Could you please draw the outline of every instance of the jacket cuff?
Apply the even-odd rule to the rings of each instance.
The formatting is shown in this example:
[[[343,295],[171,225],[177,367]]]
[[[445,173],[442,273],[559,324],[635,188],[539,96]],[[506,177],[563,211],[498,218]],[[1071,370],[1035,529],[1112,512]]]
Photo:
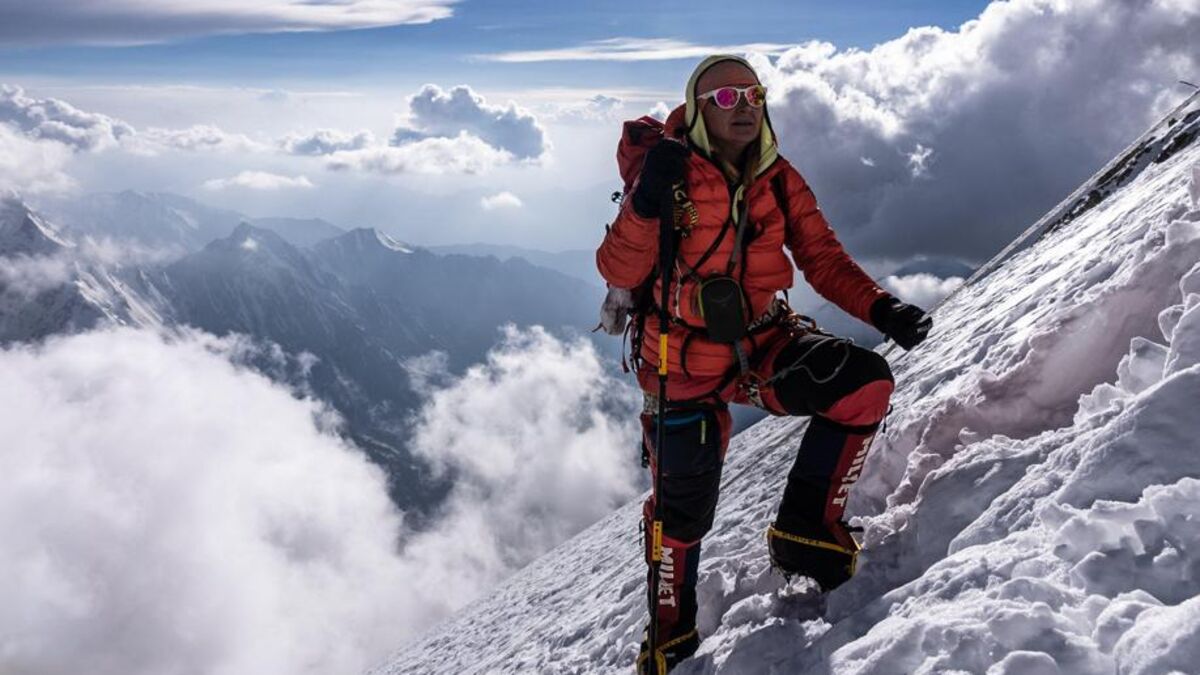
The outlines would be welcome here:
[[[889,313],[892,308],[898,301],[893,295],[885,292],[872,303],[868,312],[871,324],[882,333],[886,333],[885,327],[885,322]]]

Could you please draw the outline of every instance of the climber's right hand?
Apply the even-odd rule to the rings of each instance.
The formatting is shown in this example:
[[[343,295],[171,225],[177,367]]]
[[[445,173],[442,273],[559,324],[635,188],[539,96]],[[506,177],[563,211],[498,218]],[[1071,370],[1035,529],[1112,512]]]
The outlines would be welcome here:
[[[683,179],[687,159],[690,153],[689,148],[678,142],[664,139],[648,150],[645,156],[638,183],[632,197],[632,204],[636,213],[643,218],[657,218],[660,214],[664,197],[672,186]]]
[[[901,301],[888,294],[877,299],[869,309],[872,324],[886,336],[892,339],[906,351],[911,350],[925,339],[932,326],[932,318],[919,308]]]

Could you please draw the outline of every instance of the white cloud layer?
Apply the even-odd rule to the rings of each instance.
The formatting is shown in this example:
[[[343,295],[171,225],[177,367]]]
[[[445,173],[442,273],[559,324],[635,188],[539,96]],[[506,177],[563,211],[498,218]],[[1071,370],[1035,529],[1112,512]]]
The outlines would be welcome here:
[[[480,55],[483,60],[512,63],[522,63],[556,61],[643,61],[685,59],[700,59],[715,53],[759,53],[773,55],[781,53],[793,45],[768,43],[756,43],[717,45],[697,44],[677,39],[618,37],[587,42],[576,46],[553,49],[512,51]]]
[[[33,139],[57,141],[78,150],[94,150],[115,146],[125,137],[133,135],[133,127],[123,122],[101,114],[83,111],[64,101],[52,98],[41,99],[28,96],[21,87],[0,84],[0,122],[8,122]],[[4,16],[5,9],[0,4],[0,16]]]
[[[589,123],[618,121],[624,102],[621,98],[604,94],[596,94],[582,101],[577,101],[556,105],[550,119],[557,122],[578,122]]]
[[[337,151],[326,158],[326,167],[335,170],[351,169],[387,174],[414,173],[434,174],[453,173],[480,174],[512,161],[512,155],[506,151],[498,149],[465,131],[452,138],[435,137],[407,143],[397,146],[373,146],[359,150]]]
[[[349,150],[359,150],[375,144],[374,134],[368,130],[362,130],[354,134],[334,129],[318,129],[308,133],[293,133],[284,138],[280,143],[281,149],[290,154],[315,156],[331,154],[338,151]]]
[[[460,85],[445,91],[433,84],[425,84],[419,92],[409,98],[410,119],[407,126],[396,129],[390,144],[399,146],[429,138],[450,137],[466,132],[501,150],[511,153],[517,159],[536,159],[549,149],[544,130],[534,115],[510,102],[506,107],[490,104],[468,86]]]
[[[951,277],[943,279],[928,273],[918,273],[910,275],[900,276],[890,275],[883,279],[881,283],[884,288],[904,301],[922,308],[928,311],[938,304],[945,297],[962,285],[964,279],[960,277]]]
[[[0,42],[11,44],[81,43],[100,44],[142,44],[190,36],[266,32],[339,30],[426,23],[451,16],[454,0],[340,0],[336,2],[314,2],[303,0],[262,0],[249,5],[231,0],[192,0],[188,2],[140,2],[136,0],[109,0],[99,3],[82,0],[43,0],[33,3],[20,0],[0,0]]]
[[[504,191],[481,198],[481,207],[488,211],[505,208],[518,208],[523,206],[522,200],[516,195],[508,191]]]
[[[169,248],[152,248],[130,240],[120,241],[105,237],[99,239],[89,236],[76,240],[63,236],[62,232],[55,231],[54,236],[67,245],[54,254],[34,255],[23,254],[0,256],[0,319],[5,310],[30,300],[42,292],[56,288],[80,278],[127,266],[155,266],[171,261],[180,255],[180,251]],[[3,190],[0,190],[0,201],[4,198]]]
[[[440,589],[444,596],[423,598],[437,616],[456,608],[636,495],[638,474],[635,391],[607,374],[592,345],[584,339],[563,343],[538,327],[522,332],[509,326],[502,344],[489,353],[486,363],[471,368],[460,378],[454,378],[426,358],[414,362],[415,382],[448,381],[448,385],[429,388],[413,434],[413,448],[427,460],[451,472],[456,481],[436,530],[408,540],[404,553],[419,572],[418,587]]]
[[[0,307],[6,307],[6,295],[18,302],[26,301],[46,290],[60,286],[71,279],[75,270],[70,255],[52,256],[36,256],[20,255],[0,257]]]
[[[1173,0],[1109,1],[1014,0],[989,4],[980,17],[951,32],[926,26],[867,51],[839,51],[831,44],[814,42],[789,50],[773,66],[760,54],[753,61],[770,88],[771,115],[786,154],[808,178],[839,235],[859,254],[900,258],[917,253],[958,256],[976,261],[989,257],[1108,160],[1187,93],[1174,81],[1200,73],[1200,4]]]
[[[154,152],[159,148],[187,151],[251,152],[266,150],[265,145],[242,134],[230,133],[212,125],[202,124],[180,129],[172,129],[152,127],[140,132],[131,142],[132,149],[143,149]]]
[[[229,362],[241,348],[236,341],[196,335],[174,340],[126,329],[49,340],[43,347],[18,346],[0,351],[0,471],[6,483],[0,494],[0,597],[1,672],[151,675],[166,672],[357,673],[392,647],[411,591],[395,548],[401,521],[386,497],[384,477],[356,452],[325,431],[329,417],[319,406]]]
[[[115,329],[0,349],[0,472],[6,483],[0,494],[0,623],[2,672],[146,675],[169,672],[226,673],[355,673],[626,500],[637,491],[636,428],[632,390],[608,376],[587,340],[560,342],[542,330],[509,331],[484,363],[456,379],[434,358],[417,359],[413,368],[428,400],[415,422],[414,444],[426,458],[454,474],[457,482],[439,519],[429,531],[406,533],[386,494],[384,475],[331,432],[336,421],[328,410],[240,366],[256,355],[282,360],[281,351],[194,332],[168,339],[147,331]]]
[[[308,188],[313,188],[314,184],[306,176],[287,176],[268,172],[245,170],[232,177],[221,179],[212,179],[204,182],[203,186],[206,190],[215,191],[233,188],[239,188],[262,191],[274,191],[283,189]]]
[[[27,193],[63,192],[73,187],[75,183],[64,171],[72,155],[71,147],[56,141],[40,141],[31,139],[7,123],[0,122],[0,189],[7,188]]]
[[[39,155],[43,162],[33,161],[33,167],[22,170],[23,174],[48,173],[51,180],[41,179],[41,186],[70,183],[53,172],[38,168],[52,158],[61,158],[60,162],[49,162],[60,167],[69,159],[54,146],[60,144],[77,152],[93,152],[118,148],[137,155],[156,155],[165,150],[185,151],[260,152],[267,150],[268,146],[243,134],[231,133],[213,125],[201,124],[179,129],[151,127],[139,131],[122,120],[99,113],[84,111],[60,99],[29,97],[21,87],[0,84],[0,127],[5,127],[6,137],[14,130],[38,145],[36,154],[28,143],[21,148],[10,138],[6,140],[10,154],[28,159],[31,154]]]

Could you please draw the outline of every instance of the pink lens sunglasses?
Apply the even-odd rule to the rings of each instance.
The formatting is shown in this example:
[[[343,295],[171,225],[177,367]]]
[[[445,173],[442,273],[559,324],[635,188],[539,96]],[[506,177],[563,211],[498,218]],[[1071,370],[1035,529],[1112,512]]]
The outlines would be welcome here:
[[[724,86],[704,93],[697,96],[697,100],[711,98],[720,109],[729,110],[736,107],[740,99],[743,95],[748,105],[754,108],[760,108],[765,104],[766,90],[764,86],[757,84],[743,87]]]

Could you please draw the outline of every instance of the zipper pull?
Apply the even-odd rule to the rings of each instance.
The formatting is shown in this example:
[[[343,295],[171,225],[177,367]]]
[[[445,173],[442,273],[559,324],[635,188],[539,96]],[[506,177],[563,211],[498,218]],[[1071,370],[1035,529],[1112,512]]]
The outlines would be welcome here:
[[[706,418],[702,418],[700,428],[700,443],[703,444],[705,443],[706,435]]]

